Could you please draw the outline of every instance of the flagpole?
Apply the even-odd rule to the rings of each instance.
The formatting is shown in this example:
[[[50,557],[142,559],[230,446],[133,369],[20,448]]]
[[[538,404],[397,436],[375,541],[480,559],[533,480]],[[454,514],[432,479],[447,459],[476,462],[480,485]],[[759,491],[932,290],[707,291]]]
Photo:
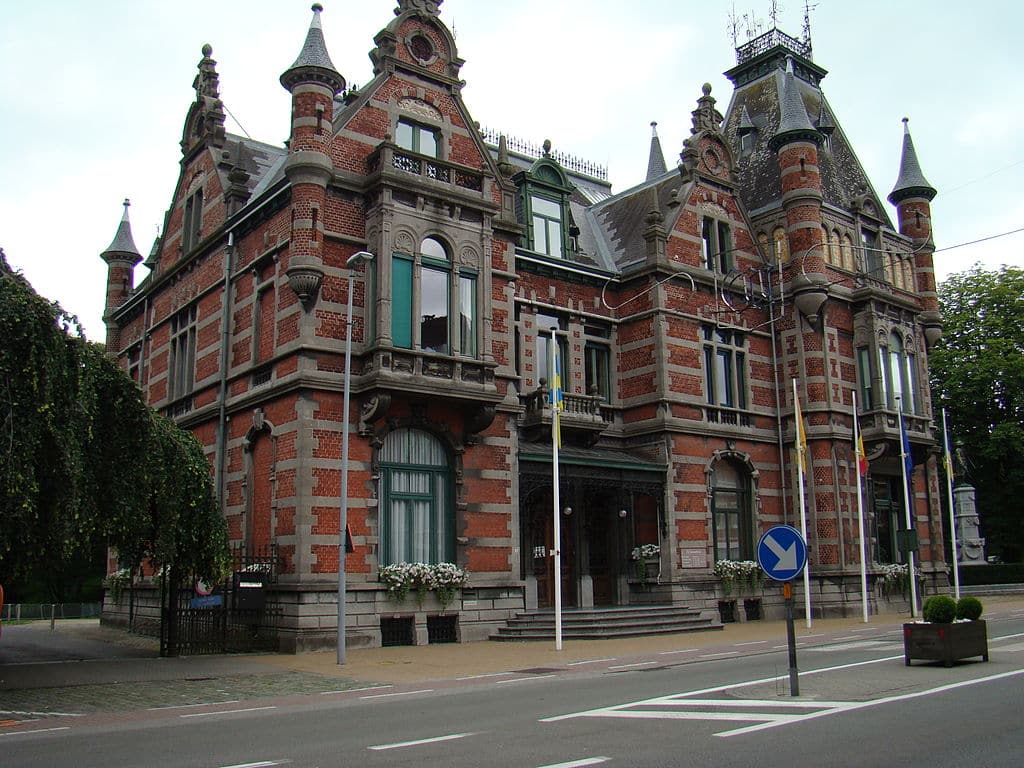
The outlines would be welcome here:
[[[797,386],[797,379],[793,378],[793,391],[798,461],[800,518],[801,522],[801,534],[804,538],[805,546],[809,547],[807,532],[807,524],[805,492],[804,468],[806,464],[805,449],[805,437],[801,439],[803,430],[802,417],[799,405]],[[808,629],[812,628],[810,589],[810,564],[809,559],[803,573],[806,625]]]
[[[946,469],[948,500],[950,520],[950,530],[952,550],[952,565],[954,577],[954,585],[955,597],[958,601],[961,597],[960,590],[960,580],[956,525],[953,489],[953,467],[949,445],[949,433],[946,408],[943,408],[944,449]]]
[[[857,507],[859,536],[860,540],[860,578],[861,582],[863,623],[869,623],[869,615],[867,585],[867,543],[865,535],[862,499],[861,463],[864,459],[862,452],[862,443],[859,426],[857,402],[857,391],[853,390],[853,424],[854,430],[855,464]]]
[[[904,493],[905,518],[908,534],[907,534],[910,593],[911,599],[911,617],[917,617],[916,573],[915,562],[913,549],[909,547],[912,542],[914,528],[911,509],[911,490],[908,485],[907,465],[909,442],[906,435],[903,417],[902,400],[897,396],[898,415],[900,431],[901,459],[901,469]]]
[[[562,651],[562,606],[560,532],[560,486],[559,469],[560,413],[561,404],[558,400],[561,383],[557,365],[557,347],[556,328],[552,326],[549,361],[549,381],[552,417],[553,509],[553,537],[555,624],[555,650]]]

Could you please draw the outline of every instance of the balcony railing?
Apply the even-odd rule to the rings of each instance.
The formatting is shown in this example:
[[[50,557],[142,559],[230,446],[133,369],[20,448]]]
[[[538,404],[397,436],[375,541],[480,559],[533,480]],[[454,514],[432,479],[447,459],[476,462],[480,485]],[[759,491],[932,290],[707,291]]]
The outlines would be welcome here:
[[[402,172],[456,187],[471,192],[479,193],[483,191],[484,177],[482,173],[470,168],[405,150],[392,143],[385,142],[381,144],[375,152],[371,154],[368,160],[370,173],[383,172],[390,167]]]
[[[564,393],[562,414],[560,418],[563,436],[580,433],[590,437],[595,437],[608,428],[614,419],[613,410],[602,396]],[[523,428],[536,428],[542,426],[550,429],[553,415],[549,401],[549,391],[545,385],[521,397],[526,411],[523,420]]]

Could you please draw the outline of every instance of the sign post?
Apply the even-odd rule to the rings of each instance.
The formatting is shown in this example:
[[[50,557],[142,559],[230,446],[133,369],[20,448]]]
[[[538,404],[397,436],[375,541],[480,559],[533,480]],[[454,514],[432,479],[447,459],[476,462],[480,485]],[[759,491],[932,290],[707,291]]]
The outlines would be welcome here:
[[[792,696],[799,696],[799,688],[795,633],[793,612],[792,579],[800,575],[807,563],[807,548],[805,540],[799,531],[789,525],[778,525],[771,528],[763,534],[758,544],[757,551],[758,563],[767,577],[783,583],[787,629],[790,686]]]

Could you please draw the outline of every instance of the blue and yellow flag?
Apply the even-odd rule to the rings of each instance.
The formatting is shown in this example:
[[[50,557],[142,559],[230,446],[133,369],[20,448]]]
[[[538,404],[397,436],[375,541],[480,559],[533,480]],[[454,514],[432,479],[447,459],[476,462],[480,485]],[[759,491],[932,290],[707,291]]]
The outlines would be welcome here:
[[[564,407],[563,394],[558,345],[552,337],[553,350],[552,355],[553,363],[549,399],[552,411],[552,437],[554,444],[561,448],[560,414]]]

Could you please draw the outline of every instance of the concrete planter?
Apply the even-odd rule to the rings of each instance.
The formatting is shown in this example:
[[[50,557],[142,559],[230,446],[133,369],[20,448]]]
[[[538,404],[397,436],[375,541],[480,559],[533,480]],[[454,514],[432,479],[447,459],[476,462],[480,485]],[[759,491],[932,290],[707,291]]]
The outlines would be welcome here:
[[[951,667],[956,660],[980,656],[984,662],[989,660],[987,641],[987,625],[983,619],[969,622],[937,623],[907,623],[903,625],[905,664],[910,667],[912,659],[935,661],[942,661],[946,667]]]

